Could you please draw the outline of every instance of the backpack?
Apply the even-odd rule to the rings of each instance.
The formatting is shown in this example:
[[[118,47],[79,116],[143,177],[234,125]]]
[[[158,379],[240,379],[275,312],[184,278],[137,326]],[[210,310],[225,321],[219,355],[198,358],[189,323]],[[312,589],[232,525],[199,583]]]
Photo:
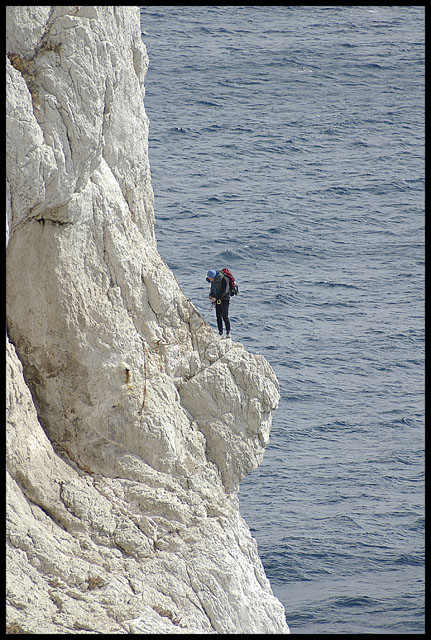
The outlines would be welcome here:
[[[235,284],[235,280],[234,277],[227,268],[224,268],[219,271],[222,273],[227,277],[229,281],[230,291],[230,295],[233,296],[238,295],[238,286],[239,285]]]

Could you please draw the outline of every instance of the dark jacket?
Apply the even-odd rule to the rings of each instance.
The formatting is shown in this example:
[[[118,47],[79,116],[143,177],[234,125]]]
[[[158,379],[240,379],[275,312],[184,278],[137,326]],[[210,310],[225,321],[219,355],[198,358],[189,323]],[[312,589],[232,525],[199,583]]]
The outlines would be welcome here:
[[[230,299],[230,286],[228,277],[221,273],[222,272],[217,272],[216,278],[214,280],[211,284],[210,296],[215,298],[218,300],[223,300]]]

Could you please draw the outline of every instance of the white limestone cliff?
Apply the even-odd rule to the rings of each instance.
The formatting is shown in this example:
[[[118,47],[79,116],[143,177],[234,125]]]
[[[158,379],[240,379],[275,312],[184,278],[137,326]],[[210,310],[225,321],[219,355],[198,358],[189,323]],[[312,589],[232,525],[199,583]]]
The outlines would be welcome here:
[[[153,196],[148,158],[148,120],[144,108],[144,77],[149,59],[140,37],[139,7],[7,6],[7,189],[7,633],[289,633],[282,604],[274,597],[249,530],[239,513],[237,493],[240,480],[260,463],[268,440],[272,413],[279,399],[277,378],[263,357],[248,353],[238,342],[221,341],[180,289],[177,280],[158,254],[154,231]]]

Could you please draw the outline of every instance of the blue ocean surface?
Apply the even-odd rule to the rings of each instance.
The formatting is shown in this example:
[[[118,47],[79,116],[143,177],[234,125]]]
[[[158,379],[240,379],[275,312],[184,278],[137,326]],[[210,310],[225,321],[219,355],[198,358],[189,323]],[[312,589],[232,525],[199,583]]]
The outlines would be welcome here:
[[[265,355],[280,381],[281,398],[262,465],[243,481],[239,496],[241,512],[252,532],[273,591],[284,605],[291,633],[424,633],[424,6],[164,6],[141,7],[142,36],[150,58],[144,105],[150,120],[149,144],[159,252],[174,272],[184,292],[215,329],[215,315],[208,302],[207,269],[228,267],[238,280],[240,295],[231,302],[232,336],[250,351]]]

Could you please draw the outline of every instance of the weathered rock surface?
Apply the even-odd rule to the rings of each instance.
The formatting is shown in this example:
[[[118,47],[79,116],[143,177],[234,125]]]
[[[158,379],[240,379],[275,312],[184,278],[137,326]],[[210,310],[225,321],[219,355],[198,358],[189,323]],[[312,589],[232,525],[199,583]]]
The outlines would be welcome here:
[[[7,323],[7,631],[37,633],[289,633],[281,603],[273,595],[248,527],[239,514],[237,492],[240,480],[260,463],[268,440],[272,413],[278,402],[278,383],[265,358],[250,354],[238,343],[220,340],[181,291],[174,276],[158,254],[154,231],[153,197],[148,158],[148,121],[144,108],[144,77],[149,59],[141,39],[138,7],[7,6]]]

